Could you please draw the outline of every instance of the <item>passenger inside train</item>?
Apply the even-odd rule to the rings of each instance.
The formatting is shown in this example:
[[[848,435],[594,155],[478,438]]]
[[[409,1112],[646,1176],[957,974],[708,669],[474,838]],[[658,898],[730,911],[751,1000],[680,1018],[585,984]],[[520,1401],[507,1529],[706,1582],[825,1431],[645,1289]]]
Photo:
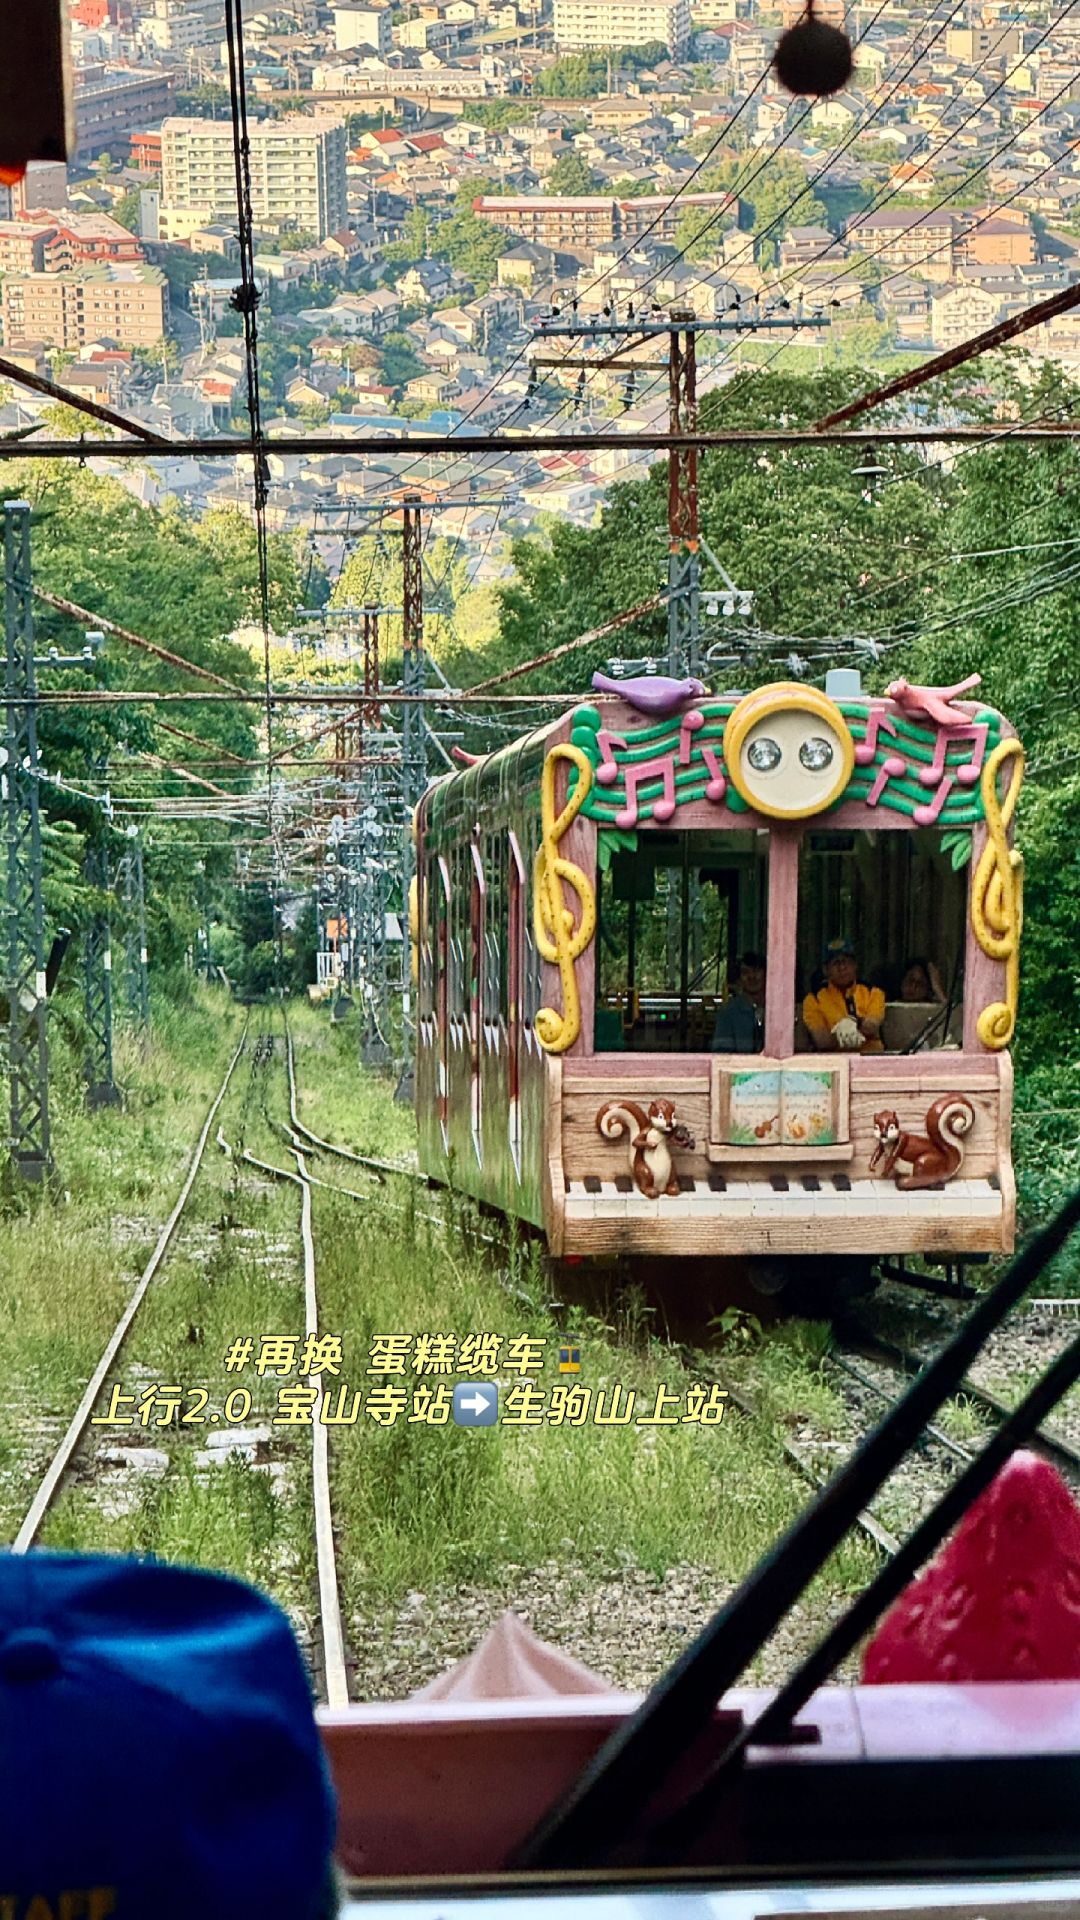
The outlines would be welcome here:
[[[749,949],[741,957],[733,989],[718,1013],[712,1041],[712,1052],[757,1053],[763,1051],[764,1037],[766,958],[764,954]]]
[[[837,936],[829,942],[822,955],[825,983],[819,991],[808,994],[803,1004],[803,1019],[816,1049],[827,1051],[857,1051],[866,1053],[883,1051],[881,1032],[885,1015],[885,997],[880,988],[869,987],[860,980],[855,946],[844,936]]]

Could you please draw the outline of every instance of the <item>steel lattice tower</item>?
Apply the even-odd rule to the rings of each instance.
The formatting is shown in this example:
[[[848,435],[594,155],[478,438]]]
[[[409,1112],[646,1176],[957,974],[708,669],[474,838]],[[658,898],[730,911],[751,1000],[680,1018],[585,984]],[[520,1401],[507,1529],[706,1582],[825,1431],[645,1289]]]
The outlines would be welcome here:
[[[13,1169],[26,1180],[41,1181],[51,1171],[45,969],[34,642],[31,589],[31,506],[25,502],[7,502],[4,507],[5,616],[4,755],[1,776],[5,877],[3,948],[9,1100],[8,1152]]]
[[[118,1104],[120,1096],[113,1077],[112,981],[111,931],[108,904],[111,881],[108,848],[103,833],[90,848],[84,866],[84,876],[94,895],[92,911],[82,937],[83,959],[84,1013],[86,1027],[86,1047],[84,1065],[88,1105],[93,1108]]]
[[[131,1020],[144,1029],[148,1027],[150,1018],[147,964],[148,960],[146,931],[144,863],[141,838],[136,831],[132,836],[130,849],[121,862],[118,877],[125,909],[124,922],[125,985],[128,1012]]]

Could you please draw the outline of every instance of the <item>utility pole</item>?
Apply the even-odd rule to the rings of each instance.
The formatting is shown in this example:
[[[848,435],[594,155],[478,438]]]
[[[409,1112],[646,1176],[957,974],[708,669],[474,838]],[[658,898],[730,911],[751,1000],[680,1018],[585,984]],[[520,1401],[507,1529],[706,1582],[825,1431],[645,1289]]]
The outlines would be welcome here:
[[[579,370],[578,401],[583,399],[587,374],[627,373],[627,405],[635,376],[645,371],[668,374],[670,434],[688,434],[696,431],[698,416],[696,341],[699,334],[740,333],[828,326],[828,316],[795,311],[781,317],[743,315],[735,319],[698,319],[691,309],[672,308],[665,319],[645,308],[637,319],[631,306],[625,320],[591,318],[553,319],[539,323],[534,340],[562,338],[595,343],[603,352],[577,357],[532,355],[531,366]],[[668,496],[667,673],[679,679],[700,674],[700,538],[698,512],[698,450],[693,447],[670,450]],[[666,359],[619,358],[628,349],[666,342]]]
[[[672,449],[669,458],[668,517],[668,673],[678,679],[698,675],[700,666],[698,480],[698,453],[696,447]],[[696,338],[692,312],[672,309],[668,349],[669,399],[669,433],[695,433],[697,426]]]
[[[418,495],[408,495],[403,503],[403,673],[402,690],[406,697],[402,713],[402,799],[405,816],[402,870],[402,926],[407,929],[411,886],[415,871],[415,853],[412,834],[413,812],[428,784],[425,721],[418,697],[425,689],[421,503]],[[407,1049],[412,1026],[412,986],[409,942],[406,937],[402,943],[402,1003]]]
[[[121,1103],[113,1072],[112,981],[111,929],[107,904],[110,890],[110,865],[104,824],[95,835],[84,862],[84,876],[93,894],[90,917],[83,933],[83,974],[86,1045],[84,1064],[87,1103],[91,1110]]]
[[[91,894],[90,915],[82,935],[83,982],[86,1041],[84,1064],[87,1103],[91,1110],[121,1103],[114,1078],[113,1061],[112,956],[109,906],[111,882],[108,836],[111,818],[111,803],[107,787],[107,754],[101,755],[94,770],[103,787],[102,813],[90,830],[83,874]],[[87,634],[88,644],[101,643],[104,635]]]
[[[9,1093],[8,1154],[13,1171],[28,1181],[43,1181],[51,1171],[41,839],[40,835],[34,639],[31,588],[31,506],[22,501],[4,505],[5,621],[5,728],[0,783],[3,801],[6,875],[4,949]]]

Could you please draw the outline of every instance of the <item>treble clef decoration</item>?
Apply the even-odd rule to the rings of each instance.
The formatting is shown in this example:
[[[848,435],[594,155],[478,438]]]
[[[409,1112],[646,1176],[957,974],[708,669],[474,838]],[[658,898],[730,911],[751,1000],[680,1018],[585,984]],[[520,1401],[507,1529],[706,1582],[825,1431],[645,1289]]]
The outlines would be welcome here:
[[[1005,1000],[987,1006],[978,1016],[977,1033],[982,1044],[993,1051],[1008,1047],[1015,1029],[1019,984],[1019,947],[1023,918],[1022,892],[1023,862],[1021,853],[1008,845],[1007,830],[1012,819],[1023,777],[1024,753],[1020,741],[1011,738],[1001,742],[988,759],[982,773],[981,790],[988,837],[973,876],[971,908],[972,927],[980,948],[990,958],[1006,962]],[[998,770],[1010,761],[1012,765],[1004,800],[999,802],[997,784]]]
[[[578,867],[560,856],[557,847],[583,806],[592,785],[592,766],[582,749],[568,744],[553,745],[545,759],[542,777],[542,834],[534,868],[533,900],[535,941],[544,960],[559,967],[564,1011],[543,1007],[536,1013],[535,1028],[541,1046],[549,1053],[562,1053],[572,1046],[581,1031],[581,1011],[574,963],[592,941],[596,924],[596,899],[589,879]],[[556,773],[559,760],[569,761],[578,771],[576,787],[561,813],[556,813]],[[564,883],[576,894],[581,914],[575,926],[575,912],[565,904]]]

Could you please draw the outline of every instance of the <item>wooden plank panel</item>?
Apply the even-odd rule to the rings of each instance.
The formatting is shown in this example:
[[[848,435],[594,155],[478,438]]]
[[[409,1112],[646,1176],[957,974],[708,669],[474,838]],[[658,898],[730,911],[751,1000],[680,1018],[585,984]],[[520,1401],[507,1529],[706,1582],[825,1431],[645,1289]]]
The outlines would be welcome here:
[[[810,1214],[783,1219],[758,1217],[726,1208],[723,1196],[719,1196],[716,1215],[689,1214],[680,1216],[610,1220],[595,1217],[567,1222],[564,1249],[568,1254],[597,1255],[617,1252],[677,1257],[706,1256],[718,1258],[770,1254],[794,1255],[883,1254],[956,1254],[1004,1251],[1002,1219],[961,1216],[937,1220],[922,1220],[901,1215],[864,1220],[845,1218],[838,1203],[836,1214],[818,1216]]]
[[[564,1091],[562,1110],[562,1160],[567,1177],[581,1179],[592,1173],[607,1181],[629,1172],[629,1144],[625,1138],[608,1142],[598,1132],[595,1116],[607,1099],[633,1098],[636,1104],[646,1108],[651,1097],[665,1096],[664,1084],[654,1077],[644,1093],[628,1094],[625,1083],[610,1090],[594,1087],[586,1094]],[[668,1087],[665,1095],[674,1099],[677,1119],[688,1128],[697,1143],[693,1151],[675,1148],[673,1158],[676,1173],[705,1181],[710,1170],[707,1155],[708,1097],[706,1089],[690,1094]]]

